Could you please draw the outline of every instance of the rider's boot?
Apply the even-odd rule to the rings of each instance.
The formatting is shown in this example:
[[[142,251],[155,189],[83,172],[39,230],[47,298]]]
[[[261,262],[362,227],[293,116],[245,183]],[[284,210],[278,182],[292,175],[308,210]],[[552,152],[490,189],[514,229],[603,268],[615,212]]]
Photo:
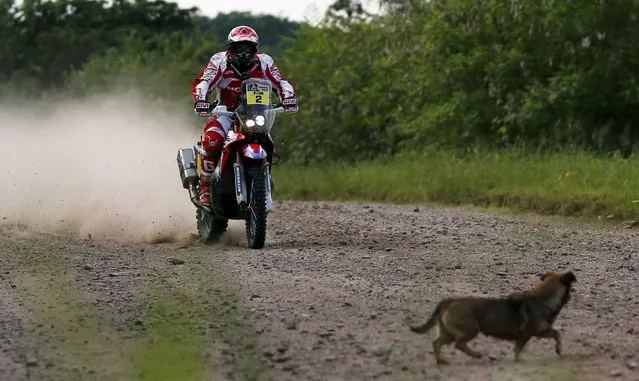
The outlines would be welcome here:
[[[211,206],[211,180],[213,177],[213,172],[204,170],[200,173],[199,186],[199,202],[207,206]],[[213,168],[217,165],[218,158],[212,158],[204,156],[203,158],[203,162],[208,164],[204,166],[206,169]]]
[[[206,206],[211,206],[210,187],[210,183],[211,175],[203,172],[200,176],[199,185],[199,202]]]

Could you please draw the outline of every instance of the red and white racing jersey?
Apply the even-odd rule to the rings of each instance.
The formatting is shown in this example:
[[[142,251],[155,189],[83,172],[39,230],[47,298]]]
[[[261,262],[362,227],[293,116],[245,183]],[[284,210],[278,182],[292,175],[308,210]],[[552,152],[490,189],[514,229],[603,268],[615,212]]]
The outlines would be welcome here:
[[[210,59],[207,64],[200,72],[193,82],[192,87],[193,101],[206,100],[210,92],[217,88],[217,99],[231,111],[237,106],[237,101],[241,94],[241,85],[242,81],[238,73],[231,67],[227,65],[227,51],[214,54]],[[263,53],[257,53],[252,67],[247,73],[247,77],[265,79],[270,80],[281,99],[287,98],[295,95],[295,88],[290,82],[282,77],[272,57]]]

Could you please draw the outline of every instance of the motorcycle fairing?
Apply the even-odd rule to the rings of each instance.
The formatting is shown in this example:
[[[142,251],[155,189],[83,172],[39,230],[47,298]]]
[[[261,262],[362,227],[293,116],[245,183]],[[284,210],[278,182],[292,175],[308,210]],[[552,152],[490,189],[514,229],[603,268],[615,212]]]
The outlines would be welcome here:
[[[267,157],[267,152],[260,144],[254,143],[247,145],[243,147],[243,155],[248,158],[251,159],[263,159]]]

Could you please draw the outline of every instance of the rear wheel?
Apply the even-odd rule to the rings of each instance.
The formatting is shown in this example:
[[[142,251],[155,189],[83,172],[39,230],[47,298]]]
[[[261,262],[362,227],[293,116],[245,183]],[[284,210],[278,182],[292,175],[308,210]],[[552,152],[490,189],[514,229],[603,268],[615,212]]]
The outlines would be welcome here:
[[[246,220],[246,234],[249,247],[253,249],[258,249],[263,248],[266,236],[267,221],[266,200],[266,187],[267,171],[266,167],[254,167],[249,169],[250,186],[248,214]]]
[[[228,219],[216,219],[210,214],[205,212],[201,209],[198,208],[196,212],[196,217],[198,234],[201,241],[206,244],[216,243],[224,232],[225,232],[228,226]]]

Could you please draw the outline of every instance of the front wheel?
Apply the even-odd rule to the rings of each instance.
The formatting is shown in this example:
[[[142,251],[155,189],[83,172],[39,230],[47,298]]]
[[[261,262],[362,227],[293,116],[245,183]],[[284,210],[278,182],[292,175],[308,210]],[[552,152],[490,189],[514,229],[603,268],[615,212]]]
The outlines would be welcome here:
[[[253,249],[260,249],[264,246],[266,235],[267,220],[266,199],[266,191],[267,167],[254,167],[249,169],[250,187],[248,213],[246,220],[246,234],[249,247]]]
[[[228,219],[216,219],[210,214],[205,212],[198,208],[196,212],[197,229],[200,240],[205,244],[209,244],[216,243],[224,232],[225,232],[228,226]]]

